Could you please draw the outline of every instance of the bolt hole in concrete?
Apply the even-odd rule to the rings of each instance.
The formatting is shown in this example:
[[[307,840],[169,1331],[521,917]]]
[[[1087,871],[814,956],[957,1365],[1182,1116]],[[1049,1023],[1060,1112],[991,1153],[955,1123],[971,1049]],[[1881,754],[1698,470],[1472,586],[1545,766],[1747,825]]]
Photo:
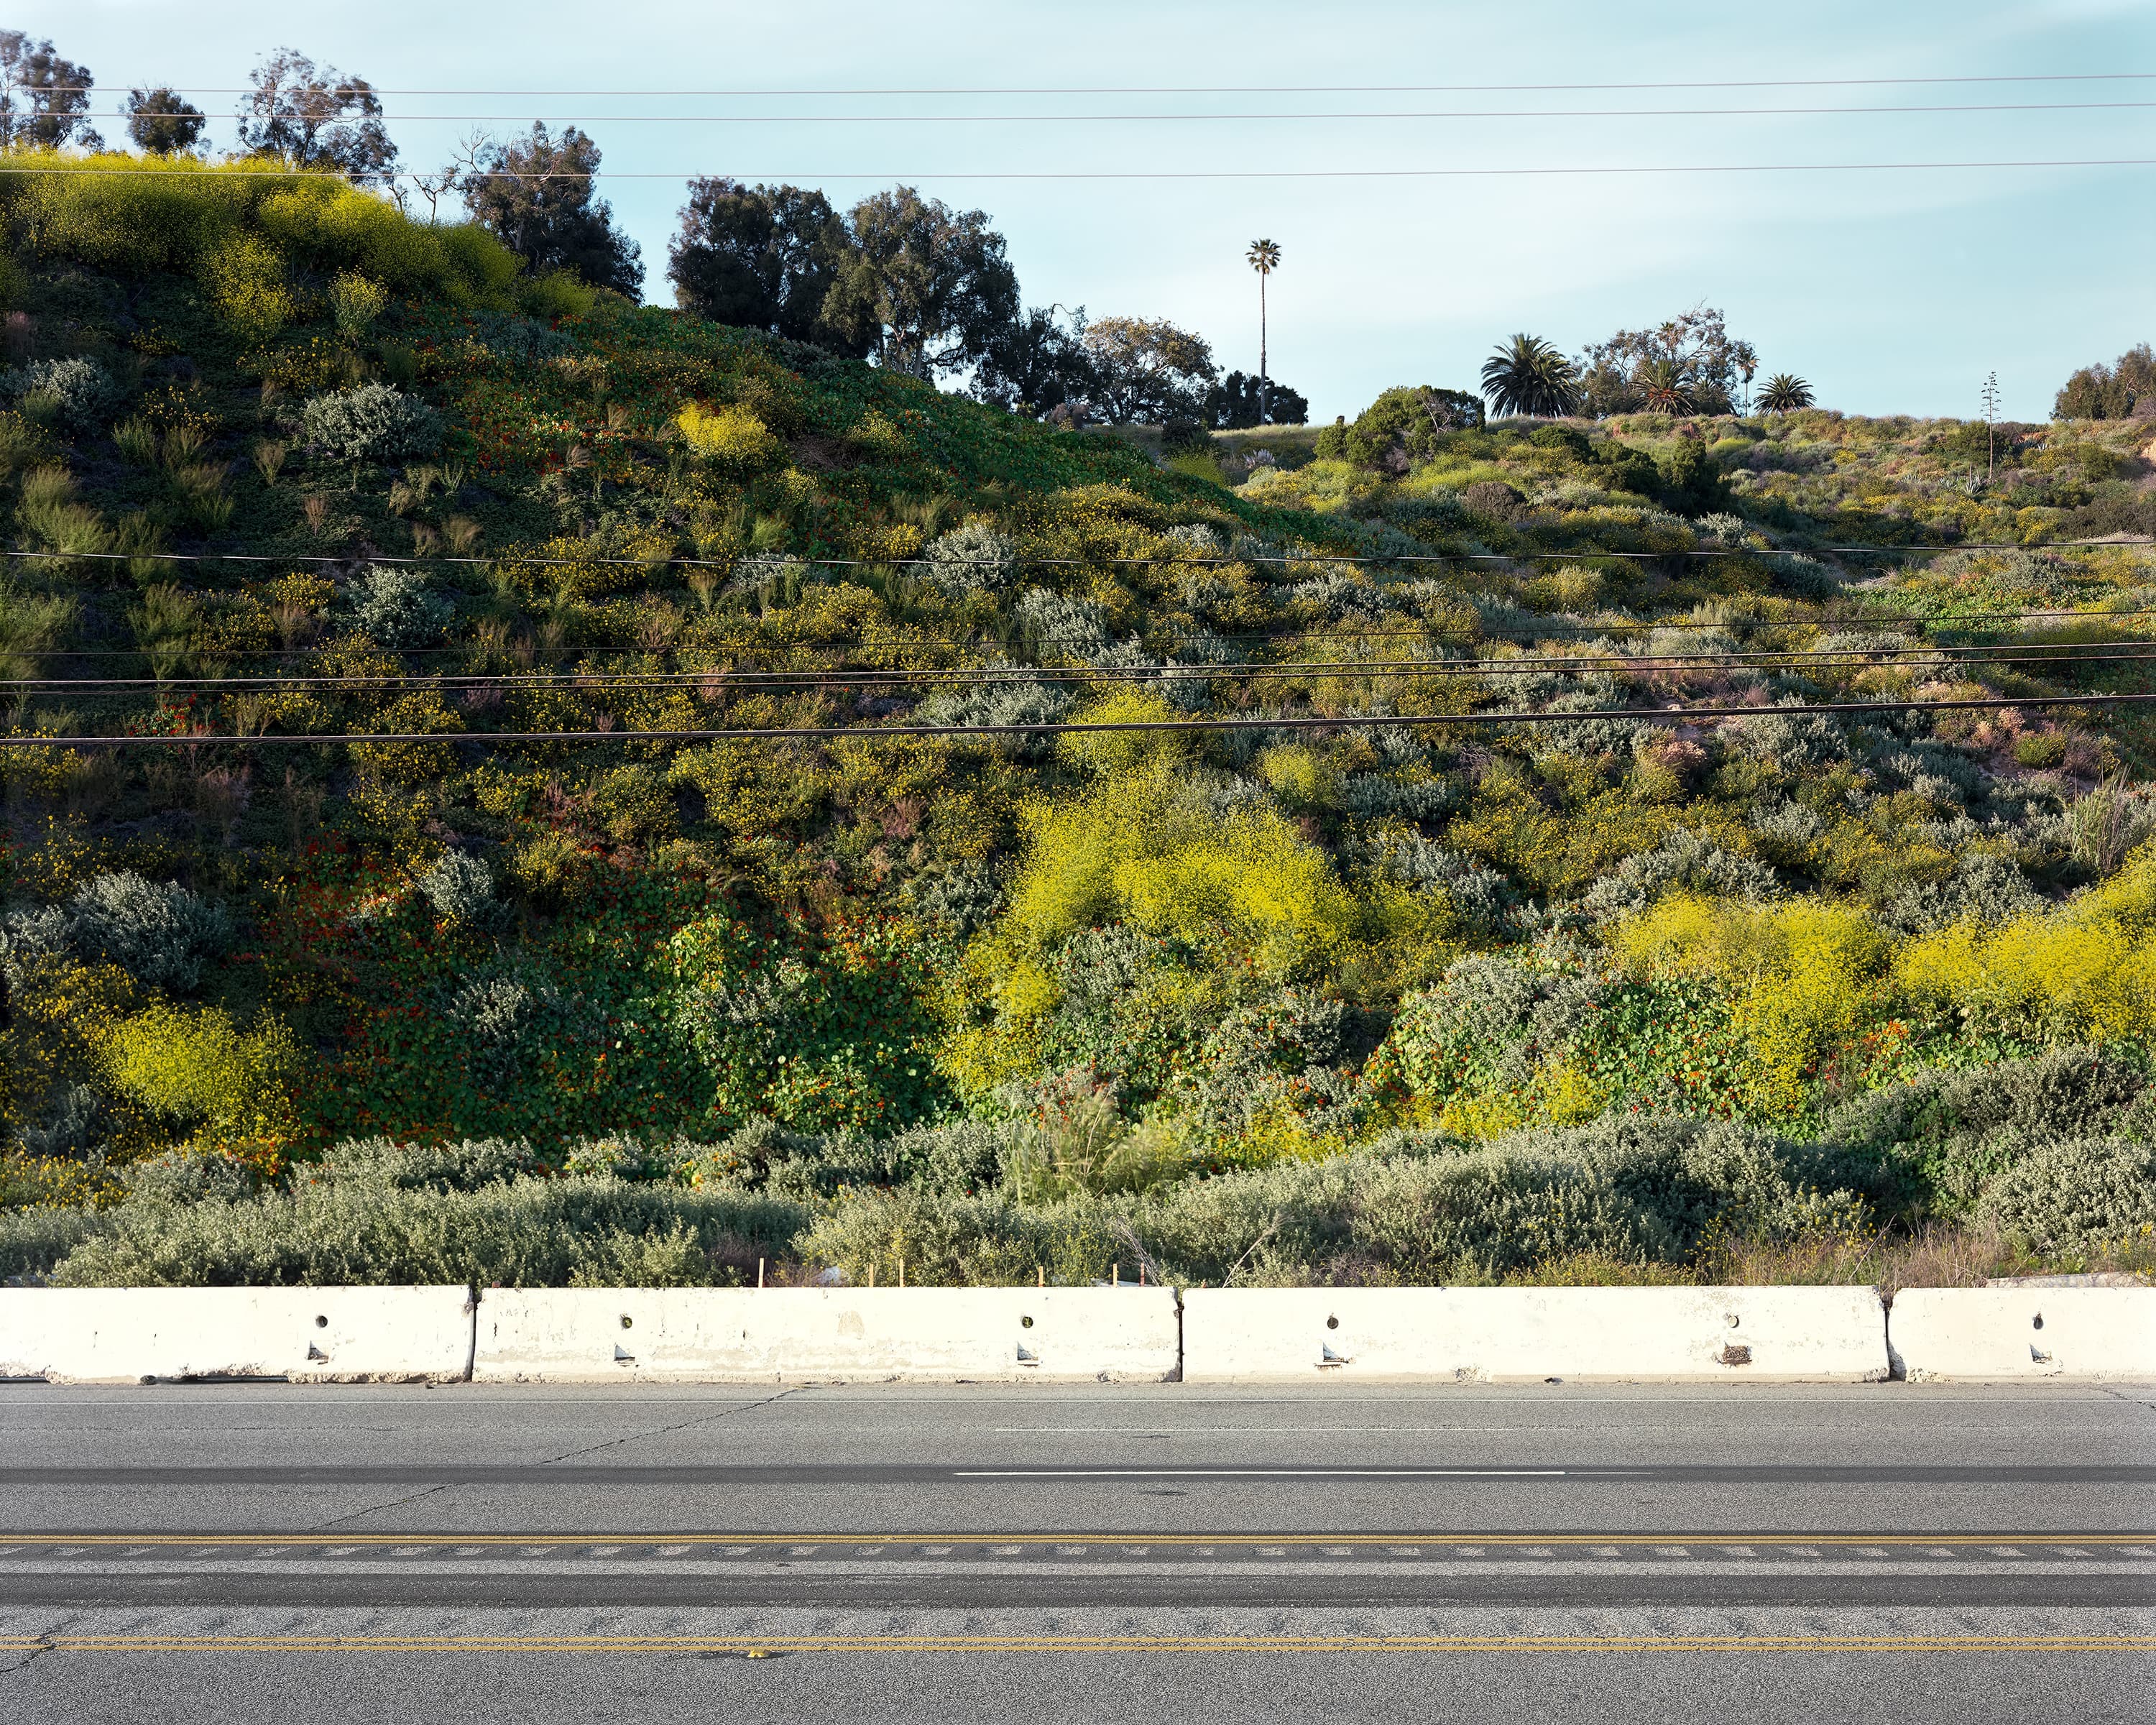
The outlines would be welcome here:
[[[318,1328],[327,1328],[329,1321],[326,1315],[317,1315],[314,1322]]]
[[[1022,1316],[1020,1321],[1022,1327],[1033,1327],[1034,1320],[1029,1316]]]
[[[633,1327],[633,1319],[629,1314],[623,1314],[620,1317],[620,1327],[625,1330]]]
[[[1738,1315],[1734,1313],[1727,1314],[1727,1322],[1728,1327],[1734,1328],[1740,1327],[1740,1319]]]
[[[2043,1328],[2043,1319],[2040,1312],[2034,1317],[2033,1325],[2034,1329],[2040,1330]]]
[[[1337,1330],[1339,1327],[1339,1322],[1337,1316],[1329,1316],[1327,1321],[1327,1326],[1328,1329]]]

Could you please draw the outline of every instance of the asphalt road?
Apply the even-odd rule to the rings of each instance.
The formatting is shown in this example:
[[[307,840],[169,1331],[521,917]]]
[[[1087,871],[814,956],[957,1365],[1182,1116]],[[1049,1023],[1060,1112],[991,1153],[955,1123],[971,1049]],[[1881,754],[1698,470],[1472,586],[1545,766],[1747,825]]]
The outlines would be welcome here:
[[[341,1387],[237,1384],[94,1389],[0,1385],[0,1717],[32,1721],[612,1719],[1138,1720],[2134,1721],[2156,1719],[2156,1388],[1989,1389],[1896,1384],[1828,1389],[986,1387],[788,1389]]]

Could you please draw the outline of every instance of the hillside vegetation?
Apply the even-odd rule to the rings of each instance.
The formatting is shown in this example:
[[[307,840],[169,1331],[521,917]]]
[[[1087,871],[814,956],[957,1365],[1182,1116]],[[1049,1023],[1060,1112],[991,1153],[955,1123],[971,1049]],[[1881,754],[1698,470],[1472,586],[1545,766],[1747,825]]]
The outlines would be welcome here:
[[[2148,1262],[2156,1228],[2156,802],[2150,708],[2043,705],[2071,693],[2146,693],[2156,593],[2151,424],[1646,415],[1447,429],[1415,387],[1337,426],[1158,440],[1056,429],[829,352],[539,275],[479,228],[420,224],[328,175],[99,171],[93,156],[0,179],[7,239],[0,653],[14,737],[183,739],[8,747],[0,964],[8,987],[0,1270],[77,1280],[729,1281],[773,1262],[943,1281],[1093,1277],[1114,1262],[1203,1281],[1878,1273],[1891,1240],[1959,1240],[1953,1269]]]

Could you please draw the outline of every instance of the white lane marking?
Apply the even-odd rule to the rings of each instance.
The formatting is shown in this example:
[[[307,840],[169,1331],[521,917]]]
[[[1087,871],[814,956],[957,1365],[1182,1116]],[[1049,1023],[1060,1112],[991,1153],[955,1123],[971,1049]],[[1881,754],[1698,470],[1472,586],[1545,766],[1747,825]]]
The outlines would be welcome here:
[[[1392,1468],[1366,1469],[1280,1468],[1276,1469],[1127,1469],[956,1470],[952,1477],[1004,1479],[1074,1479],[1158,1477],[1204,1478],[1384,1478],[1412,1477],[1477,1478],[1567,1477],[1567,1470]]]
[[[1478,1427],[1461,1426],[1323,1426],[1320,1425],[1199,1427],[1161,1425],[1158,1426],[1027,1427],[990,1428],[992,1435],[1124,1435],[1154,1436],[1266,1435],[1407,1435],[1491,1434],[1520,1432],[1579,1432],[1581,1426]]]

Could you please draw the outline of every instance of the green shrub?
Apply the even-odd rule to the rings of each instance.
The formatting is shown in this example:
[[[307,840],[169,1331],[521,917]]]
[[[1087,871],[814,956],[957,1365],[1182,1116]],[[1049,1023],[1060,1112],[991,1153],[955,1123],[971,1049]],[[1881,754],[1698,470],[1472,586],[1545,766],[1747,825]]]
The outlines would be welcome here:
[[[52,420],[62,429],[77,435],[90,435],[110,424],[121,401],[121,391],[101,364],[89,357],[33,361],[23,367],[0,372],[0,398],[19,403],[33,395],[46,397]]]
[[[203,899],[177,883],[153,883],[131,872],[98,874],[77,891],[68,905],[69,938],[74,947],[86,957],[117,965],[143,986],[189,992],[199,986],[204,968],[227,951],[234,936],[231,917],[223,906]]]
[[[931,542],[923,553],[926,575],[947,592],[955,595],[1005,588],[1016,576],[1020,566],[1017,542],[983,521],[971,521]]]
[[[440,1008],[444,1020],[463,1033],[470,1048],[469,1065],[475,1078],[483,1085],[499,1086],[547,1056],[572,1057],[596,1045],[603,1020],[586,999],[527,967],[507,967],[473,975],[444,991]]]
[[[213,1152],[187,1147],[175,1149],[128,1164],[122,1175],[129,1204],[145,1206],[176,1206],[214,1200],[231,1202],[252,1197],[259,1186],[253,1171],[230,1158]]]
[[[449,604],[433,590],[429,576],[423,570],[392,565],[370,565],[348,593],[347,602],[353,626],[379,644],[394,649],[407,649],[430,644],[440,639],[453,614]]]
[[[45,1277],[59,1262],[108,1224],[111,1214],[85,1207],[0,1210],[0,1281]]]
[[[429,404],[384,383],[368,383],[353,390],[314,397],[305,403],[301,418],[308,441],[331,458],[356,462],[388,462],[431,454],[439,447],[443,430],[440,417]]]
[[[449,850],[415,877],[415,884],[424,899],[444,923],[475,930],[487,930],[500,924],[507,909],[495,896],[493,873],[484,861],[461,850]]]
[[[2044,1255],[2084,1253],[2116,1246],[2156,1230],[2156,1147],[2117,1139],[2061,1138],[2035,1147],[1989,1182],[1977,1206],[1977,1215],[1996,1224],[2010,1237]]]
[[[87,1240],[57,1266],[52,1280],[63,1286],[346,1285],[467,1283],[507,1286],[736,1285],[753,1281],[757,1257],[778,1258],[808,1218],[798,1205],[736,1192],[689,1190],[595,1178],[496,1179],[465,1190],[338,1178],[245,1202],[207,1201],[177,1209],[125,1207],[110,1215],[107,1231]]]

